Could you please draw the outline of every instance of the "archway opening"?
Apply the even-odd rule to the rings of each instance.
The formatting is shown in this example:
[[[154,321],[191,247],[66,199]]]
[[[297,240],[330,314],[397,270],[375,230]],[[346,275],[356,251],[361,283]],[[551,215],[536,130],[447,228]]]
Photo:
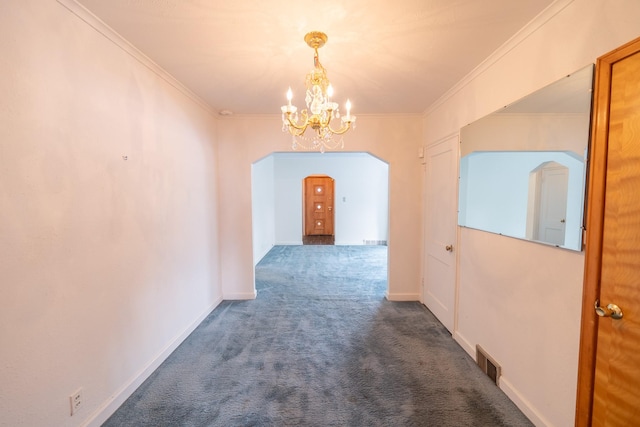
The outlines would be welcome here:
[[[360,245],[378,245],[387,247],[389,225],[389,164],[368,153],[360,152],[320,153],[297,153],[287,152],[270,154],[252,164],[252,228],[254,268],[267,253],[275,246],[303,244],[303,180],[310,175],[328,175],[335,179],[335,219],[335,246]]]

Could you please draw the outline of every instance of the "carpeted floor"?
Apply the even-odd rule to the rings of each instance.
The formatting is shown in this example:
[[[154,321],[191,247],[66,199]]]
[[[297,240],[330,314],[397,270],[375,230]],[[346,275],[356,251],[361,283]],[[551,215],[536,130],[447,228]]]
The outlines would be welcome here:
[[[452,339],[447,331],[424,306],[416,302],[392,302],[385,300],[387,247],[383,246],[275,246],[256,267],[257,300],[251,301],[224,301],[119,409],[104,425],[109,426],[463,426],[528,426],[532,425],[507,397],[478,369],[474,362]]]

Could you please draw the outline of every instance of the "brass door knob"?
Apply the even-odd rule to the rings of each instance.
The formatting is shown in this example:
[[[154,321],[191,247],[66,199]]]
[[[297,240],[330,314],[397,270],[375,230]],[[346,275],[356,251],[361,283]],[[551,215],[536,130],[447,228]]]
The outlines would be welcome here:
[[[618,320],[623,318],[623,314],[621,308],[615,304],[611,303],[604,307],[599,306],[599,300],[596,300],[594,306],[597,315],[601,317],[610,317],[614,319]]]
[[[453,245],[446,245],[445,248],[446,251],[451,252],[453,251]]]

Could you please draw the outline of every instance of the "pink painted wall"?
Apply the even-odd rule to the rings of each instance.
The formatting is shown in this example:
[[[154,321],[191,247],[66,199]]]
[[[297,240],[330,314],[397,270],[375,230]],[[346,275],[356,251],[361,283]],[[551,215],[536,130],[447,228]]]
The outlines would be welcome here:
[[[0,426],[74,426],[92,422],[97,425],[122,401],[221,300],[217,227],[217,174],[214,117],[176,83],[118,45],[119,39],[94,21],[95,29],[56,1],[23,0],[0,3],[0,220]],[[84,406],[71,418],[69,395],[82,387]]]

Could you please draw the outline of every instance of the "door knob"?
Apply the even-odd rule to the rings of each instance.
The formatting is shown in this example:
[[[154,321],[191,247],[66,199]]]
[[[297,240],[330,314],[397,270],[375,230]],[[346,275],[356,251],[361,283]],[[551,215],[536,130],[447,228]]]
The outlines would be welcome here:
[[[445,248],[446,251],[451,252],[453,251],[453,245],[446,245]]]
[[[599,300],[596,300],[594,305],[595,309],[597,315],[601,317],[610,317],[617,320],[622,319],[623,315],[622,311],[618,305],[611,303],[604,307],[599,306]]]

